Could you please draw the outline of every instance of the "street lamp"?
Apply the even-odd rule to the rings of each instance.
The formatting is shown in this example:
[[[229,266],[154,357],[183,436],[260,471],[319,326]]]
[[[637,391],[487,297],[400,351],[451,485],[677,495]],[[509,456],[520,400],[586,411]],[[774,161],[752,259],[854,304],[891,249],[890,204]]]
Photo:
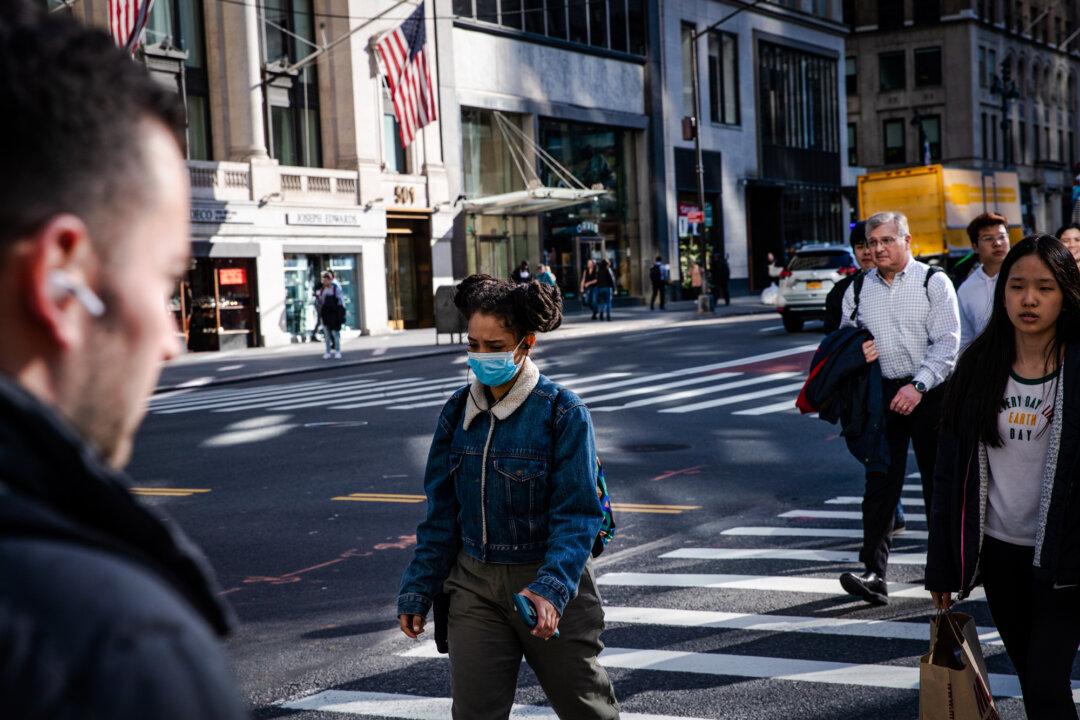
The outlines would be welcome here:
[[[994,74],[992,78],[991,93],[1001,97],[1001,111],[1002,115],[1000,125],[1002,129],[1002,135],[1004,148],[1003,165],[1006,169],[1012,165],[1012,142],[1011,123],[1008,117],[1009,102],[1020,97],[1017,86],[1012,77],[1012,72],[1008,60],[1003,60],[1001,64],[1001,75]]]
[[[701,97],[697,46],[700,39],[743,11],[761,4],[765,0],[754,0],[750,4],[745,4],[702,30],[692,33],[690,37],[693,97],[693,114],[688,120],[694,136],[698,205],[704,216],[705,205],[703,155],[700,135]],[[699,300],[699,309],[703,302],[707,303],[706,295],[709,287],[708,272],[707,244],[704,223],[701,222],[700,243],[702,283],[702,294]],[[723,240],[721,239],[721,253],[723,250]]]

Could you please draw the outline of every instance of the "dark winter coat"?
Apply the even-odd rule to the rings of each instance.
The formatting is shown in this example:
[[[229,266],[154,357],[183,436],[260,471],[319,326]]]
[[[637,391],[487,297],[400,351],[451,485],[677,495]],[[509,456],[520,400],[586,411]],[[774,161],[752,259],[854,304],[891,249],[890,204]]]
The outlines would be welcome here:
[[[233,684],[230,666],[218,637],[226,635],[232,615],[220,600],[205,559],[171,523],[151,513],[128,492],[126,478],[104,466],[64,420],[9,380],[0,376],[0,694],[4,718],[97,719],[231,719],[248,717],[245,705]]]
[[[862,348],[863,343],[874,338],[866,329],[848,327],[830,333],[822,342],[814,356],[809,375],[796,404],[803,413],[817,412],[820,418],[834,424],[839,422],[849,450],[866,468],[867,472],[882,473],[887,471],[890,459],[885,426],[885,411],[881,370],[878,362],[867,363]]]
[[[943,428],[940,438],[934,478],[934,493],[929,516],[929,535],[925,588],[939,592],[957,592],[962,600],[980,583],[979,566],[985,523],[989,477],[986,454],[978,442],[965,442]],[[1080,343],[1073,343],[1066,348],[1061,381],[1058,386],[1043,486],[1035,549],[1034,570],[1036,577],[1059,586],[1080,585],[1080,494],[1076,491],[1080,476]]]
[[[839,330],[843,315],[843,300],[848,288],[854,281],[857,274],[846,276],[836,283],[827,295],[825,305],[824,329],[827,334]]]

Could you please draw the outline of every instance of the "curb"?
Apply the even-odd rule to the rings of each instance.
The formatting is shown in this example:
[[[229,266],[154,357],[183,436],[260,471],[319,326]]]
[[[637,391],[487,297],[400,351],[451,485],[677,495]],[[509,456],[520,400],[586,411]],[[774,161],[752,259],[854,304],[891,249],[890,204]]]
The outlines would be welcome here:
[[[272,370],[224,378],[216,378],[201,384],[182,383],[155,387],[152,395],[183,390],[196,390],[211,387],[222,386],[291,375],[309,374],[337,369],[427,358],[460,353],[462,347],[451,344],[442,349],[342,362],[330,362],[324,365]],[[663,324],[662,327],[679,328],[702,324],[725,324],[725,321],[736,321],[751,317],[772,315],[775,311],[755,309],[744,312],[735,312],[719,317],[698,316],[692,319],[678,320]],[[562,337],[548,338],[552,341],[577,339],[594,334],[610,334],[624,332],[634,333],[655,329],[658,325],[654,323],[646,323],[644,327],[631,329],[621,327],[606,331],[603,325],[595,326],[584,325],[587,330],[573,332]],[[567,330],[577,330],[567,325]]]

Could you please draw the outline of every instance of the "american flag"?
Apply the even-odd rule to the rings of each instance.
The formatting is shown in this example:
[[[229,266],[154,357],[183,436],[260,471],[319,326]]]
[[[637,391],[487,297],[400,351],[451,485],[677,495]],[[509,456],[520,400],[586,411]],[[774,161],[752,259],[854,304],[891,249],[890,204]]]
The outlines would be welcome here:
[[[109,31],[117,46],[123,48],[130,53],[134,53],[139,44],[142,33],[149,20],[153,0],[108,0],[109,22]]]
[[[402,25],[380,38],[376,45],[382,71],[387,83],[395,114],[399,124],[402,143],[406,147],[411,144],[417,132],[437,118],[435,96],[425,52],[426,36],[424,6],[423,1]]]

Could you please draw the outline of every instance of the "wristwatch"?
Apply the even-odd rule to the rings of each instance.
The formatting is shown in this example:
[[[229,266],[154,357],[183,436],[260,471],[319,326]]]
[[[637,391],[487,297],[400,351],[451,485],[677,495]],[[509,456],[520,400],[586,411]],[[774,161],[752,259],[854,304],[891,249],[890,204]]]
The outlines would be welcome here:
[[[915,381],[912,383],[917,392],[921,394],[925,394],[928,390],[927,386],[923,382],[919,381]]]

